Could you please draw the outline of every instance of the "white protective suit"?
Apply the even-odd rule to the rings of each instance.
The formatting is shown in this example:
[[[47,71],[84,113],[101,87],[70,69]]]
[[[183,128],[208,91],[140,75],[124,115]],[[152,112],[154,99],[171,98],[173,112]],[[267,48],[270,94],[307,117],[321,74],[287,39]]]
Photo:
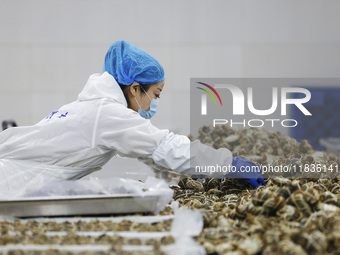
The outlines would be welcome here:
[[[167,130],[161,130],[152,125],[150,121],[141,117],[138,113],[128,108],[126,100],[121,89],[113,77],[108,72],[101,74],[95,74],[91,76],[76,101],[66,105],[55,111],[35,125],[10,128],[0,133],[0,186],[10,189],[15,189],[38,179],[43,182],[58,179],[77,179],[99,169],[115,155],[131,157],[147,157],[152,159],[155,164],[184,173],[197,174],[194,169],[190,169],[190,164],[199,166],[206,165],[214,165],[227,166],[231,164],[232,158],[231,152],[226,149],[215,150],[197,141],[191,143],[187,136],[177,135]],[[217,173],[217,177],[222,177],[226,173]]]

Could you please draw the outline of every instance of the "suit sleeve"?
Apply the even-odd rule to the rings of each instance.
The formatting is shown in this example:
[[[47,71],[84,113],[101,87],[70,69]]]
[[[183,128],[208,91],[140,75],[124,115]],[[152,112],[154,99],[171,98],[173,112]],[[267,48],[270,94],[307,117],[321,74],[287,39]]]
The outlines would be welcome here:
[[[228,166],[231,166],[232,160],[232,153],[226,148],[215,149],[203,144],[197,140],[191,142],[186,136],[169,133],[162,141],[152,155],[152,158],[156,164],[179,172],[191,175],[199,175],[201,174],[210,175],[214,177],[221,178],[225,176],[228,172]]]
[[[148,120],[143,118],[137,113],[119,104],[115,104],[113,108],[111,105],[103,105],[98,125],[98,130],[96,133],[98,143],[107,148],[116,150],[121,156],[134,157],[145,157],[150,158],[158,165],[181,173],[190,174],[208,174],[197,172],[199,166],[201,171],[205,166],[211,169],[215,168],[215,172],[211,172],[212,176],[219,177],[225,176],[226,172],[218,171],[217,166],[223,167],[231,165],[232,159],[232,154],[228,149],[222,148],[217,150],[203,144],[199,140],[192,142],[185,136],[181,135],[177,135],[167,130],[161,130],[156,127]]]

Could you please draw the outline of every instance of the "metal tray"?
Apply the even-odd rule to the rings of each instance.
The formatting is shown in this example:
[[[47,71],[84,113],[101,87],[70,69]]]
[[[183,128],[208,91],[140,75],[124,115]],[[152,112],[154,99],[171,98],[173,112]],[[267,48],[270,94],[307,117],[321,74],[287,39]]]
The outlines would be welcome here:
[[[114,214],[135,213],[152,212],[156,211],[158,201],[161,197],[156,195],[148,196],[141,196],[137,195],[133,196],[128,194],[121,194],[117,195],[97,195],[57,197],[45,197],[23,198],[12,200],[0,200],[0,215],[3,215],[15,217],[30,217],[53,216],[66,216],[95,215]]]

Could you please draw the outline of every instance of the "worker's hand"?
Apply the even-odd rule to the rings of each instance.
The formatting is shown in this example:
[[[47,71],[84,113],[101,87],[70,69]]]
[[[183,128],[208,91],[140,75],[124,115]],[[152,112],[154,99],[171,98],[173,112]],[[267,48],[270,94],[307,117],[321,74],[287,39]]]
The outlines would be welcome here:
[[[250,161],[243,158],[237,157],[233,157],[232,164],[232,168],[234,171],[227,174],[226,177],[234,178],[238,178],[243,180],[251,184],[253,188],[257,188],[259,186],[265,185],[265,182],[260,173],[261,172],[261,168],[256,164]],[[248,171],[249,169],[253,171]]]

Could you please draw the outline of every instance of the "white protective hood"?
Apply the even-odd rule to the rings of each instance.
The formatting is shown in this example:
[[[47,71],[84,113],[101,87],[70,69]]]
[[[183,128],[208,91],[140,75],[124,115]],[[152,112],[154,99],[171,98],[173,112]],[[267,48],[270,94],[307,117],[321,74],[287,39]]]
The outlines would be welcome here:
[[[105,98],[110,98],[115,100],[119,103],[127,107],[127,103],[122,91],[119,86],[115,80],[111,75],[106,72],[102,74],[94,74],[90,76],[85,86],[81,92],[78,96],[78,100],[82,101],[98,99]]]

